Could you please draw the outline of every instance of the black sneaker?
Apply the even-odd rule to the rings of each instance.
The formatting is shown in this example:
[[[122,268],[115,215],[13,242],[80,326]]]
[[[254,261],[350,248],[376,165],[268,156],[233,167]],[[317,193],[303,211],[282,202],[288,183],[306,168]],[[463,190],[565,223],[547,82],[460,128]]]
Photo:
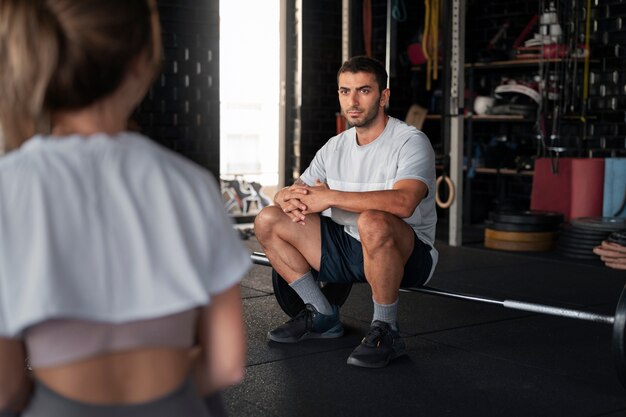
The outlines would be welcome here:
[[[302,340],[311,339],[337,338],[343,335],[344,331],[343,327],[339,319],[339,310],[337,306],[333,305],[333,313],[329,315],[320,314],[311,304],[306,304],[304,309],[294,317],[282,325],[273,330],[269,331],[267,336],[269,340],[281,343],[296,343]]]
[[[360,344],[351,354],[347,360],[347,364],[356,366],[372,368],[378,368],[386,366],[391,360],[406,353],[406,347],[398,332],[393,330],[388,323],[376,320],[372,324],[369,331]]]

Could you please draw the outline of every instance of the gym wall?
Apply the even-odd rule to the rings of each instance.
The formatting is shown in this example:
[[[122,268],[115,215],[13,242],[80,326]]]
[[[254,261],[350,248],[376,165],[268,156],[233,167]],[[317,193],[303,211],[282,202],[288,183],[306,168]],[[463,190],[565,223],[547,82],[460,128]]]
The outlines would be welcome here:
[[[339,108],[337,93],[336,73],[341,64],[341,1],[333,0],[302,0],[302,105],[299,110],[300,142],[294,149],[299,165],[293,170],[296,178],[307,167],[317,151],[336,131],[335,114]]]
[[[219,81],[219,0],[157,0],[161,19],[164,54],[163,69],[161,74],[134,115],[141,131],[165,146],[185,156],[219,176],[220,130]]]
[[[219,166],[219,0],[159,0],[165,53],[163,76],[156,83],[136,114],[137,122],[146,134],[208,168],[217,175]],[[296,2],[287,1],[287,56],[285,177],[288,183],[307,166],[320,146],[335,133],[335,112],[339,110],[336,93],[336,72],[341,63],[341,2],[334,0],[302,0],[302,106],[298,108],[294,74],[297,62]],[[590,70],[588,113],[596,116],[588,122],[585,146],[608,153],[614,151],[623,152],[626,147],[626,75],[625,30],[622,23],[626,16],[626,5],[620,0],[594,0],[592,12],[592,58],[597,61]],[[424,105],[433,99],[423,89],[423,83],[407,63],[406,48],[419,32],[423,5],[405,1],[408,19],[394,23],[395,43],[390,83],[392,90],[389,114],[404,120],[408,108],[414,101]],[[539,11],[539,1],[522,2],[514,0],[467,0],[466,60],[470,61],[489,40],[504,20],[510,19],[510,37],[520,32],[532,14]],[[386,0],[372,0],[374,56],[384,60],[384,48]],[[352,55],[364,53],[356,15],[363,1],[353,0],[353,32]],[[434,134],[431,139],[436,147],[439,139]],[[254,76],[253,63],[250,76]]]

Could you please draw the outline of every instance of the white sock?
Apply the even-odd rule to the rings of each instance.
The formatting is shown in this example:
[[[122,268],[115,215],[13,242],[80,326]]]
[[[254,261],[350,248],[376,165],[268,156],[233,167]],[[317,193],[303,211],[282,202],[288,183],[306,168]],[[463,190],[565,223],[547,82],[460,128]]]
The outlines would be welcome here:
[[[398,298],[394,303],[390,304],[380,304],[373,300],[374,304],[374,310],[373,321],[378,320],[389,324],[393,330],[397,331],[397,324]]]
[[[301,297],[305,304],[310,304],[314,306],[319,313],[326,315],[330,315],[333,311],[332,307],[327,299],[322,292],[320,287],[314,279],[310,271],[309,271],[295,281],[290,284],[290,287],[295,290],[297,294]]]

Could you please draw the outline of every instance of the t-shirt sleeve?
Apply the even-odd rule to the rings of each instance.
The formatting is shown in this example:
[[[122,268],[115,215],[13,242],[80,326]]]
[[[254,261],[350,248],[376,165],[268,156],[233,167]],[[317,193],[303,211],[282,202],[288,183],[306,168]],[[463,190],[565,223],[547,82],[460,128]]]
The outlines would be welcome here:
[[[325,156],[327,149],[327,144],[317,151],[310,165],[300,177],[300,179],[308,185],[313,186],[318,179],[322,182],[326,182]]]
[[[395,182],[405,179],[416,179],[422,181],[429,187],[429,191],[434,186],[435,176],[435,156],[434,151],[428,139],[425,134],[419,132],[410,136],[403,145],[400,151],[398,163],[398,168]]]

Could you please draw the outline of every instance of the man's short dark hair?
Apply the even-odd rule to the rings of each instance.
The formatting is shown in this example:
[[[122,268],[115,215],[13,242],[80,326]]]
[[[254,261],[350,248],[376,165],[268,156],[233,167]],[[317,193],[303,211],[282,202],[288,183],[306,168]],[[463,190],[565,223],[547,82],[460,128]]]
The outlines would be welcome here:
[[[387,80],[388,76],[384,65],[379,61],[373,58],[366,56],[356,56],[343,63],[337,74],[337,80],[339,79],[339,75],[345,72],[357,73],[360,72],[370,73],[375,75],[379,87],[379,91],[382,92],[387,86]]]

